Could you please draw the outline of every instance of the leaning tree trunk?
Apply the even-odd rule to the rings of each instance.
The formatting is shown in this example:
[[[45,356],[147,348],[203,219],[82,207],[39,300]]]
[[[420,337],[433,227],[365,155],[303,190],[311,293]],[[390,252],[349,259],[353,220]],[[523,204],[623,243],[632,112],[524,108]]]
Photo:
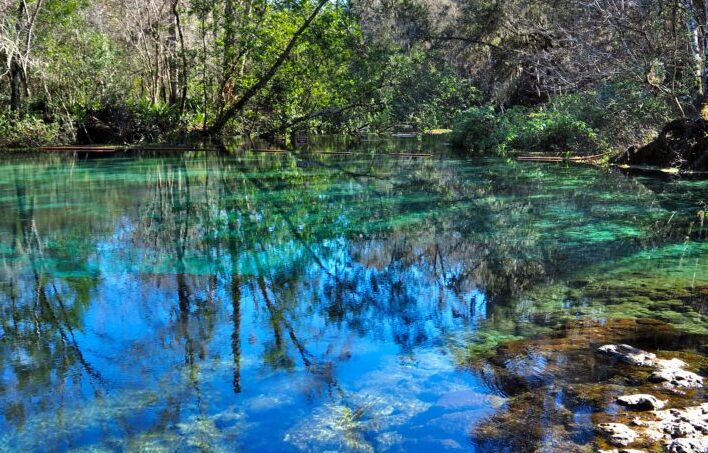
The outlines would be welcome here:
[[[220,134],[228,122],[248,104],[252,98],[264,88],[278,72],[280,68],[288,58],[301,37],[307,30],[328,2],[328,0],[319,0],[314,10],[292,36],[287,45],[267,71],[259,78],[257,82],[244,92],[242,96],[221,113],[218,116],[211,126],[204,131],[208,135],[213,135]]]

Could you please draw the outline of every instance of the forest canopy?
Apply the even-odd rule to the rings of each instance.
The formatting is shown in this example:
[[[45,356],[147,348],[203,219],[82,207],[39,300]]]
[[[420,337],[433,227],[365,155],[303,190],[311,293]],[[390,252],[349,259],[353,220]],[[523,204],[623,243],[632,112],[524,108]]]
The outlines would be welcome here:
[[[669,119],[701,117],[708,83],[708,3],[698,0],[141,0],[0,0],[0,143],[6,146],[50,142],[112,142],[173,141],[190,134],[240,134],[273,136],[299,130],[317,133],[389,132],[404,125],[418,131],[458,126],[455,140],[470,147],[496,149],[517,146],[542,148],[563,138],[589,149],[604,150],[648,141]],[[474,128],[484,131],[484,143],[480,143]]]

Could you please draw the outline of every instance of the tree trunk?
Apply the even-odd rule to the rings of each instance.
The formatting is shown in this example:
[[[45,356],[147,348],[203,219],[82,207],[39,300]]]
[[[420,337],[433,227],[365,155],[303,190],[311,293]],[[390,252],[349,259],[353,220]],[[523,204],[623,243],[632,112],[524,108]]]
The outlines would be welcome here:
[[[22,107],[22,86],[24,78],[23,71],[23,67],[19,59],[20,47],[13,51],[10,64],[10,83],[11,95],[10,106],[12,112],[19,112]],[[20,0],[18,6],[15,27],[17,35],[18,46],[25,43],[21,36],[26,32],[25,15],[25,6],[26,4],[24,0]]]
[[[702,25],[703,37],[703,50],[701,82],[702,90],[699,95],[698,110],[700,117],[705,120],[708,120],[708,93],[705,92],[708,87],[708,11],[708,0],[704,1],[703,17],[704,21]]]
[[[157,29],[158,25],[154,24],[155,30],[153,31],[154,45],[154,60],[155,66],[153,84],[153,96],[152,103],[156,105],[161,98],[164,100],[164,91],[162,81],[162,67],[161,63],[160,40],[160,35]]]
[[[704,76],[705,64],[701,47],[700,32],[696,15],[696,11],[693,0],[684,0],[684,7],[686,11],[687,19],[686,23],[688,34],[691,57],[693,64],[693,68],[695,89],[698,94],[697,98],[702,98],[704,93]]]
[[[300,27],[293,35],[285,49],[281,53],[266,73],[235,102],[217,117],[212,126],[205,131],[208,135],[219,134],[230,120],[247,105],[254,96],[264,88],[277,73],[280,68],[285,62],[300,38],[319,14],[323,7],[327,4],[329,0],[319,0],[315,9]]]
[[[236,9],[235,0],[225,0],[223,20],[224,37],[223,42],[223,51],[219,84],[217,95],[217,112],[222,113],[228,102],[228,88],[233,71],[234,58],[236,51]]]
[[[176,28],[180,43],[180,52],[182,64],[182,68],[179,72],[179,81],[181,85],[180,106],[180,117],[184,111],[188,90],[188,77],[187,73],[188,69],[188,64],[185,46],[184,36],[183,34],[179,12],[179,0],[172,0],[172,11]]]
[[[16,57],[13,57],[10,67],[10,77],[11,97],[10,106],[12,112],[19,112],[22,107],[22,82],[23,78],[22,73],[22,66],[17,62]]]
[[[167,46],[168,50],[169,80],[169,104],[174,106],[178,103],[179,89],[177,53],[177,21],[173,14],[168,31]]]
[[[250,0],[246,2],[246,6],[245,10],[243,14],[243,19],[241,20],[242,26],[245,26],[247,21],[250,20],[251,16],[253,12],[253,4]],[[246,66],[248,59],[249,49],[244,49],[241,56],[240,68],[239,73],[239,77],[244,77]]]
[[[704,119],[708,119],[708,33],[708,0],[701,9],[700,6],[695,0],[683,0],[683,5],[686,15],[686,25],[688,36],[690,55],[693,65],[694,92],[693,101],[698,115]],[[701,15],[705,22],[699,23]]]

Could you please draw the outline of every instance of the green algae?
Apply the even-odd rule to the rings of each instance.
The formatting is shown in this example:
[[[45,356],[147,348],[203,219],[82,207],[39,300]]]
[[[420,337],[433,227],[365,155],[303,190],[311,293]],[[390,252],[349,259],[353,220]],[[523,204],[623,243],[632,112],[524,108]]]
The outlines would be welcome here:
[[[507,315],[507,319],[528,320],[533,325],[533,319],[546,318],[545,324],[552,323],[559,324],[566,321],[585,317],[596,320],[637,318],[656,319],[671,323],[679,329],[698,334],[708,334],[708,248],[708,244],[690,242],[685,244],[664,246],[650,251],[643,250],[609,264],[603,263],[585,268],[581,272],[573,273],[572,278],[560,282],[537,286],[523,294],[513,308],[514,315]],[[543,326],[539,325],[535,332],[539,332]],[[515,325],[506,328],[519,328]]]

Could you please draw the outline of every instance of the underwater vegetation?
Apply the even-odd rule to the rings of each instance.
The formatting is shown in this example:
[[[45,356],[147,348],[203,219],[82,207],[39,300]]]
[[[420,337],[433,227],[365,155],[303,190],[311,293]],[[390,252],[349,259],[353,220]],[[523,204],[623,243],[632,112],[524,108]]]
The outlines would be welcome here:
[[[623,395],[650,394],[663,401],[667,408],[684,408],[699,405],[706,397],[704,387],[677,390],[648,381],[651,370],[599,354],[597,349],[608,343],[630,344],[655,352],[659,358],[683,360],[700,375],[708,372],[707,344],[708,336],[682,332],[661,321],[624,319],[613,319],[605,322],[589,321],[570,322],[561,329],[524,340],[504,343],[489,360],[472,362],[468,365],[490,385],[508,395],[508,402],[500,411],[471,429],[473,441],[480,451],[561,451],[584,452],[601,448],[610,450],[613,446],[596,430],[603,423],[636,423],[637,412],[622,410],[617,401]],[[664,451],[665,442],[641,439],[636,446],[654,451]]]
[[[638,179],[594,168],[508,162],[494,158],[472,160],[442,153],[427,157],[385,157],[369,149],[346,149],[354,154],[282,153],[148,155],[82,160],[58,156],[16,156],[0,166],[0,450],[306,451],[419,451],[473,449],[480,451],[578,450],[609,448],[598,424],[626,422],[616,397],[646,393],[670,402],[665,409],[694,407],[706,395],[698,388],[676,394],[646,381],[651,372],[595,354],[598,346],[623,342],[665,358],[685,360],[688,370],[706,377],[708,254],[704,217],[706,186],[704,181]],[[426,142],[410,142],[406,146],[426,150]],[[381,152],[409,150],[393,144]]]

